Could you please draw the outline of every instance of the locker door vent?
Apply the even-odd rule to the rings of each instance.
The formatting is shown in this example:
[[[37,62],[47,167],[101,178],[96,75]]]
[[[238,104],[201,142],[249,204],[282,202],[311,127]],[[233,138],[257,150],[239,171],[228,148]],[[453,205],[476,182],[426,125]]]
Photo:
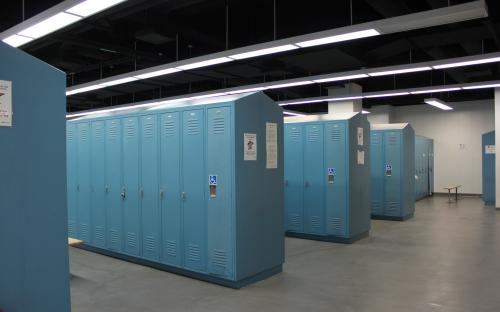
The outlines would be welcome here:
[[[116,230],[111,230],[109,231],[110,237],[110,245],[113,246],[118,246],[119,242],[118,237],[119,239],[118,231]]]
[[[291,214],[290,217],[290,226],[295,229],[301,228],[300,227],[300,215],[298,214]]]
[[[150,236],[146,236],[145,239],[145,250],[149,253],[154,253],[154,252],[156,248],[156,240],[155,238]]]
[[[74,223],[73,221],[68,223],[68,228],[69,236],[74,237],[76,236],[76,226],[75,221]]]
[[[213,119],[212,129],[212,133],[215,134],[224,134],[225,132],[225,124],[226,122],[224,117],[217,117]]]
[[[80,239],[89,241],[89,233],[88,224],[80,224]]]
[[[110,127],[108,132],[108,136],[110,140],[116,140],[118,136],[118,130],[117,123],[115,122],[113,122]]]
[[[371,138],[371,143],[374,144],[378,145],[381,144],[381,137],[377,135],[373,135]]]
[[[188,259],[193,262],[199,262],[201,259],[201,250],[199,246],[198,245],[190,244],[188,246]]]
[[[222,250],[218,250],[214,249],[212,255],[212,263],[213,265],[221,268],[224,269],[227,267],[227,257],[226,252]]]
[[[133,124],[128,124],[126,127],[126,132],[127,138],[135,138],[136,132],[135,125]]]
[[[316,231],[320,229],[320,218],[317,216],[312,216],[311,219],[311,228]]]
[[[136,234],[134,233],[127,233],[127,245],[131,248],[135,248],[137,247],[137,243]]]
[[[71,141],[71,143],[74,139],[74,132],[71,128],[71,131],[68,127],[67,132],[67,137],[68,141]]]
[[[190,135],[198,135],[200,132],[198,119],[188,119],[187,124],[187,134]]]
[[[88,139],[88,130],[84,128],[80,129],[80,137],[81,141],[87,141]]]
[[[167,255],[173,257],[177,257],[177,246],[176,242],[172,241],[167,241],[166,244],[166,249]]]
[[[379,210],[381,207],[381,203],[376,201],[372,201],[371,206],[372,209],[375,210]]]
[[[340,129],[331,129],[330,134],[330,140],[333,141],[340,141],[342,137],[342,130]]]
[[[103,242],[105,238],[105,231],[103,226],[96,226],[94,230],[95,230],[94,236],[95,234],[95,240],[98,241]]]
[[[387,209],[390,211],[395,211],[399,209],[399,202],[395,202],[391,201],[387,203]]]
[[[96,140],[102,141],[103,137],[103,128],[101,127],[96,127],[94,131],[94,135],[95,139],[98,139]]]
[[[164,136],[174,136],[175,134],[175,129],[176,129],[175,125],[175,121],[173,120],[168,120],[164,122]]]
[[[144,136],[145,138],[149,138],[153,137],[153,124],[151,123],[147,123],[143,125]]]
[[[341,218],[331,218],[330,221],[330,225],[333,230],[338,231],[342,230],[342,223],[340,219]]]
[[[319,129],[315,128],[313,128],[309,131],[308,136],[308,141],[311,142],[317,142],[319,141],[320,135]]]
[[[289,136],[291,141],[295,142],[299,142],[300,140],[300,132],[298,128],[292,128],[290,132],[290,136]]]
[[[389,136],[388,139],[388,144],[394,145],[397,144],[398,140],[399,139],[395,136]]]

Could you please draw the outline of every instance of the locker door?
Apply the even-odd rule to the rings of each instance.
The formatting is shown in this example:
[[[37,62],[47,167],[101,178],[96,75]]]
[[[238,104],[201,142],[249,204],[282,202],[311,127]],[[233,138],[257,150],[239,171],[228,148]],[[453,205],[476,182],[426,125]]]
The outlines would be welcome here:
[[[304,232],[304,170],[304,151],[303,126],[293,125],[285,125],[285,170],[285,201],[286,223],[286,230],[296,232]]]
[[[105,239],[106,212],[105,207],[105,140],[104,142],[105,126],[104,121],[94,121],[92,124],[92,160],[91,164],[92,188],[92,203],[91,207],[92,215],[92,235],[91,244],[97,247],[105,248],[106,244]]]
[[[348,183],[347,174],[349,165],[347,155],[347,142],[346,125],[342,122],[329,123],[325,127],[325,163],[327,170],[323,172],[323,178],[326,184],[326,199],[327,231],[329,235],[345,236],[347,233],[347,221]],[[333,184],[328,179],[328,168],[332,168],[334,172]]]
[[[111,250],[120,252],[123,251],[123,226],[122,187],[122,140],[121,123],[119,119],[106,120],[106,139],[105,162],[105,177],[107,224],[107,248]]]
[[[125,193],[125,198],[123,203],[124,225],[125,253],[139,257],[141,248],[139,239],[141,218],[139,206],[140,206],[139,197],[139,126],[137,117],[128,117],[123,120],[123,186]]]
[[[184,261],[185,268],[200,271],[206,271],[206,213],[204,193],[207,183],[204,165],[205,160],[204,153],[204,110],[183,111],[183,124],[182,171],[182,186],[183,214]]]
[[[433,194],[434,186],[434,158],[433,141],[430,142],[429,163],[429,194],[431,195]]]
[[[141,117],[141,185],[141,197],[142,201],[141,205],[142,223],[142,257],[154,261],[159,261],[160,257],[160,224],[161,222],[159,212],[159,195],[158,186],[159,182],[158,157],[158,138],[157,115],[150,115]]]
[[[371,132],[371,201],[371,211],[372,215],[383,215],[384,191],[384,184],[385,164],[384,157],[383,134],[382,132]]]
[[[163,254],[162,261],[167,264],[177,266],[182,266],[182,246],[181,242],[182,228],[181,198],[180,171],[180,157],[181,147],[180,114],[176,112],[161,115],[161,160],[160,164],[161,170],[161,184],[160,189],[161,197]]]
[[[76,127],[74,123],[68,123],[67,128],[67,197],[68,219],[68,233],[69,237],[77,237],[77,190],[78,181],[77,174],[77,131]]]
[[[77,169],[78,183],[77,187],[78,191],[78,212],[77,216],[78,224],[77,230],[78,238],[86,242],[90,242],[90,221],[91,216],[90,209],[91,204],[90,179],[90,131],[90,127],[88,123],[80,123],[78,126],[78,165]]]
[[[384,173],[385,184],[385,188],[384,192],[385,196],[384,211],[384,215],[391,216],[401,216],[402,211],[401,210],[402,166],[401,159],[402,159],[401,150],[401,132],[390,131],[385,133],[384,141],[385,145],[385,165],[388,165],[392,167],[392,171],[389,176],[386,169]]]
[[[306,135],[304,162],[304,175],[305,185],[304,199],[305,221],[305,233],[324,235],[325,234],[325,213],[324,194],[325,196],[324,152],[323,125],[308,125],[305,127]]]
[[[232,177],[232,153],[230,116],[231,110],[228,106],[220,108],[211,108],[207,110],[208,117],[207,158],[207,171],[208,175],[205,181],[205,187],[209,193],[208,200],[207,214],[208,234],[208,272],[211,274],[224,277],[232,277],[233,273],[233,255],[231,243],[233,239],[232,199],[231,190],[233,184]],[[217,185],[209,186],[209,176],[215,176]]]

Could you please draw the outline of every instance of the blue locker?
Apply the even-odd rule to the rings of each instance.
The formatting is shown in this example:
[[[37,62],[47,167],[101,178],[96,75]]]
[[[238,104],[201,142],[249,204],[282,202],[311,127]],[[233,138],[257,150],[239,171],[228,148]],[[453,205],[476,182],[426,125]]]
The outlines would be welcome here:
[[[107,248],[114,251],[123,251],[123,241],[122,237],[123,229],[123,202],[125,194],[122,184],[122,138],[121,123],[119,119],[111,119],[105,121],[105,129],[106,133],[105,140],[105,188],[106,196],[105,200],[106,206],[106,236]]]
[[[183,192],[181,193],[183,216],[183,227],[184,251],[185,267],[198,271],[206,271],[206,234],[206,215],[205,192],[207,178],[204,173],[205,171],[203,159],[200,159],[200,155],[204,155],[204,110],[197,110],[183,111],[183,125],[182,129],[183,143],[182,150],[183,158],[181,159],[182,165],[182,186]]]
[[[160,120],[161,125],[160,134],[160,188],[162,223],[162,242],[163,250],[162,262],[169,265],[181,267],[183,259],[182,226],[181,197],[181,187],[180,183],[181,175],[181,156],[180,152],[181,148],[180,112],[170,112],[161,115]]]
[[[141,186],[140,194],[141,196],[142,244],[142,257],[149,260],[160,261],[160,236],[161,238],[160,228],[161,220],[159,212],[159,172],[158,167],[159,163],[158,122],[156,115],[146,115],[141,118]]]
[[[141,253],[140,228],[141,222],[139,194],[139,123],[137,117],[128,117],[123,120],[123,183],[124,199],[123,204],[125,253],[138,257]]]
[[[77,152],[78,136],[77,129],[75,124],[69,124],[67,127],[67,146],[66,144],[67,152],[67,196],[68,218],[68,235],[73,238],[77,237],[77,206],[78,192],[77,163]]]
[[[104,247],[88,244],[81,247],[94,251],[156,267],[236,288],[281,272],[284,259],[284,226],[283,203],[284,174],[283,145],[283,111],[262,93],[222,97],[218,103],[205,103],[201,100],[149,108],[133,109],[115,113],[99,114],[68,121],[68,128],[90,123],[106,125],[104,146],[98,143],[82,162],[91,164],[92,172],[101,170],[105,173],[106,243]],[[259,145],[257,160],[246,160],[243,154],[242,142],[246,133],[256,134]],[[269,166],[266,139],[273,133],[271,129],[276,129],[277,167]],[[93,173],[97,185],[103,181]],[[103,153],[105,161],[102,169],[101,162]],[[72,149],[68,148],[68,153],[75,153]],[[77,158],[77,168],[81,164]]]
[[[486,205],[496,205],[496,195],[495,160],[495,131],[491,131],[482,135],[482,173],[483,195],[483,200]]]
[[[415,195],[416,200],[418,200],[426,197],[432,195],[433,191],[433,140],[422,136],[416,136],[415,139]]]
[[[213,275],[225,277],[232,277],[233,273],[233,252],[231,248],[231,243],[234,238],[231,234],[232,215],[230,209],[232,200],[231,195],[231,189],[233,182],[231,168],[233,167],[227,164],[231,164],[231,135],[230,131],[231,127],[231,111],[230,107],[216,107],[207,109],[208,118],[207,159],[207,171],[209,175],[206,177],[205,186],[208,192],[207,222],[208,244],[208,272]],[[210,180],[216,177],[216,183]]]
[[[309,234],[325,235],[325,201],[324,178],[325,174],[324,167],[324,151],[323,124],[312,124],[305,126],[306,139],[304,157],[304,175],[305,183],[304,198],[305,232]]]
[[[77,172],[78,183],[77,186],[78,195],[77,196],[78,200],[77,207],[77,238],[86,242],[90,242],[91,230],[91,193],[90,186],[91,188],[90,173],[91,170],[90,165],[90,135],[91,137],[89,122],[78,124],[77,128],[78,134],[77,157],[78,157]]]
[[[372,125],[371,135],[372,139],[372,151],[371,155],[372,177],[372,189],[376,199],[372,199],[372,218],[378,219],[399,220],[406,220],[414,215],[416,184],[415,176],[416,168],[422,164],[416,165],[415,156],[415,137],[414,132],[409,124],[381,124],[379,125]],[[381,194],[381,198],[375,194]]]
[[[337,114],[320,116],[290,117],[286,119],[285,132],[285,194],[286,234],[295,237],[350,243],[368,235],[370,224],[370,164],[365,158],[369,157],[369,124],[364,115],[353,113],[351,114]]]
[[[303,193],[304,183],[303,152],[304,148],[303,127],[291,125],[293,126],[285,127],[285,154],[287,157],[285,164],[285,186],[287,191],[287,195],[285,198],[285,207],[287,207],[286,223],[286,227],[288,231],[301,233],[304,232],[304,209],[303,205],[304,199]]]
[[[96,121],[91,123],[92,133],[91,149],[92,153],[91,171],[92,187],[91,205],[92,229],[91,244],[98,247],[105,248],[106,244],[105,235],[106,222],[105,193],[105,125],[104,121]]]

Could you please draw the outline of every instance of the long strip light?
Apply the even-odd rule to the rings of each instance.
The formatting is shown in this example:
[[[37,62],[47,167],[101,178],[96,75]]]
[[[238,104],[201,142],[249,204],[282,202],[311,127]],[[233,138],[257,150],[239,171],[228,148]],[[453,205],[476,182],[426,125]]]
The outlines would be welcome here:
[[[422,66],[424,67],[408,68],[396,70],[393,70],[376,72],[372,72],[368,73],[369,76],[374,77],[389,75],[418,72],[432,70],[432,67],[428,66]]]
[[[479,0],[462,4],[416,13],[360,24],[343,27],[269,42],[220,52],[182,61],[162,65],[108,78],[114,80],[130,77],[135,77],[139,79],[145,79],[169,74],[183,70],[193,69],[243,59],[293,50],[301,48],[369,37],[413,30],[487,17],[488,13],[484,0]],[[345,74],[352,77],[341,77],[337,74],[329,77],[319,76],[317,82],[340,81],[346,79],[368,78],[368,72],[361,70],[357,73]],[[103,83],[103,81],[99,80],[68,88],[69,91]]]
[[[319,83],[331,82],[338,81],[352,80],[357,79],[370,77],[366,74],[355,74],[353,75],[348,75],[335,77],[320,79],[314,80],[314,82]]]
[[[445,92],[458,91],[462,89],[459,87],[456,87],[452,88],[448,88],[434,89],[430,89],[409,92],[413,95],[423,94],[436,93]]]
[[[435,69],[444,69],[448,68],[461,67],[474,65],[485,64],[489,63],[500,62],[500,57],[496,57],[492,58],[487,58],[475,60],[459,62],[446,64],[438,65],[432,67]]]
[[[439,108],[443,110],[452,110],[453,108],[445,104],[446,103],[436,98],[430,98],[424,100],[425,103],[435,107]]]
[[[4,42],[14,47],[20,47],[34,40],[45,36],[51,33],[66,27],[87,17],[107,9],[128,0],[67,0],[11,28],[5,31],[0,34],[0,39]]]
[[[494,88],[500,88],[500,83],[494,83],[490,84],[483,84],[468,86],[462,88],[465,90],[473,90],[477,89]]]
[[[305,114],[298,113],[290,111],[285,111],[287,110],[283,111],[283,114],[289,116],[305,116]]]
[[[390,97],[406,95],[407,95],[411,93],[405,91],[403,92],[393,92],[377,94],[367,95],[363,97],[365,98],[375,98]]]

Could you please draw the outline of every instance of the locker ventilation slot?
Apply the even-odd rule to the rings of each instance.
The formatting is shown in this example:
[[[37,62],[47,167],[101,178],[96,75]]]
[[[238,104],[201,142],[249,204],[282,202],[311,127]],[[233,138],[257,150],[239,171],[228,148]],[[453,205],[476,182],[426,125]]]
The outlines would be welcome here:
[[[199,262],[201,259],[201,251],[199,246],[197,245],[190,244],[188,247],[188,259],[193,262]]]
[[[126,134],[128,138],[134,138],[136,133],[136,130],[134,125],[132,124],[130,124],[126,126]]]
[[[330,136],[331,141],[340,141],[342,137],[342,130],[340,129],[331,129]]]
[[[331,228],[336,231],[341,231],[342,229],[342,223],[340,219],[341,218],[331,218],[330,221]]]
[[[289,136],[291,141],[295,142],[299,142],[300,140],[300,133],[299,129],[295,128],[290,130],[290,134]]]
[[[88,133],[87,129],[80,129],[80,137],[81,141],[87,141],[88,139]]]
[[[118,235],[118,231],[116,230],[110,230],[109,235],[110,233],[110,245],[117,248],[119,244],[119,239],[118,241],[119,236]]]
[[[149,138],[153,137],[153,124],[151,123],[146,123],[148,124],[144,124],[143,129],[144,133],[144,137]]]
[[[148,253],[152,253],[155,251],[156,247],[156,242],[155,238],[150,236],[146,236],[145,239],[145,249]]]
[[[399,209],[399,203],[397,202],[388,202],[387,205],[387,209],[390,211],[395,211]]]
[[[218,250],[214,249],[212,255],[212,262],[213,266],[216,266],[225,269],[227,266],[227,257],[226,252],[222,250]]]
[[[379,210],[381,209],[381,205],[380,202],[372,202],[371,205],[372,210]]]
[[[88,225],[86,224],[80,224],[80,239],[84,240],[89,241],[89,234]]]
[[[171,120],[164,122],[164,135],[167,136],[171,136],[175,135],[175,127],[176,129],[175,121]]]
[[[308,141],[311,142],[318,142],[320,137],[320,133],[318,129],[311,129],[308,134]]]
[[[135,233],[127,233],[127,244],[129,248],[136,248],[137,246],[137,242]]]
[[[73,141],[74,139],[74,132],[73,130],[69,130],[68,128],[67,133],[67,137],[68,141]]]
[[[115,123],[109,127],[108,135],[109,139],[114,140],[118,137],[118,128],[116,124]]]
[[[224,134],[225,130],[225,118],[223,117],[216,117],[218,118],[214,118],[213,121],[212,128],[213,134]]]
[[[200,132],[198,119],[189,119],[187,122],[187,134],[190,135],[198,135]]]
[[[291,214],[290,219],[290,226],[295,229],[298,229],[300,226],[300,215],[298,214]]]
[[[94,138],[98,140],[102,140],[103,138],[103,131],[102,127],[96,127],[94,130]]]
[[[167,241],[166,244],[166,252],[168,256],[173,257],[177,257],[177,246],[176,242],[172,241]]]
[[[313,230],[319,230],[320,228],[320,218],[317,216],[312,216],[311,219],[311,226]]]
[[[105,233],[104,227],[100,226],[96,226],[94,230],[94,232],[95,240],[99,242],[103,242],[105,238],[103,237],[105,237],[104,233]]]
[[[394,136],[389,136],[388,139],[388,143],[391,144],[397,144],[398,138]]]
[[[68,223],[68,231],[70,236],[75,237],[76,235],[76,230],[75,232],[76,228],[75,229],[76,225],[74,221],[72,221]]]
[[[372,136],[371,139],[371,143],[374,144],[381,144],[381,141],[380,136]]]

